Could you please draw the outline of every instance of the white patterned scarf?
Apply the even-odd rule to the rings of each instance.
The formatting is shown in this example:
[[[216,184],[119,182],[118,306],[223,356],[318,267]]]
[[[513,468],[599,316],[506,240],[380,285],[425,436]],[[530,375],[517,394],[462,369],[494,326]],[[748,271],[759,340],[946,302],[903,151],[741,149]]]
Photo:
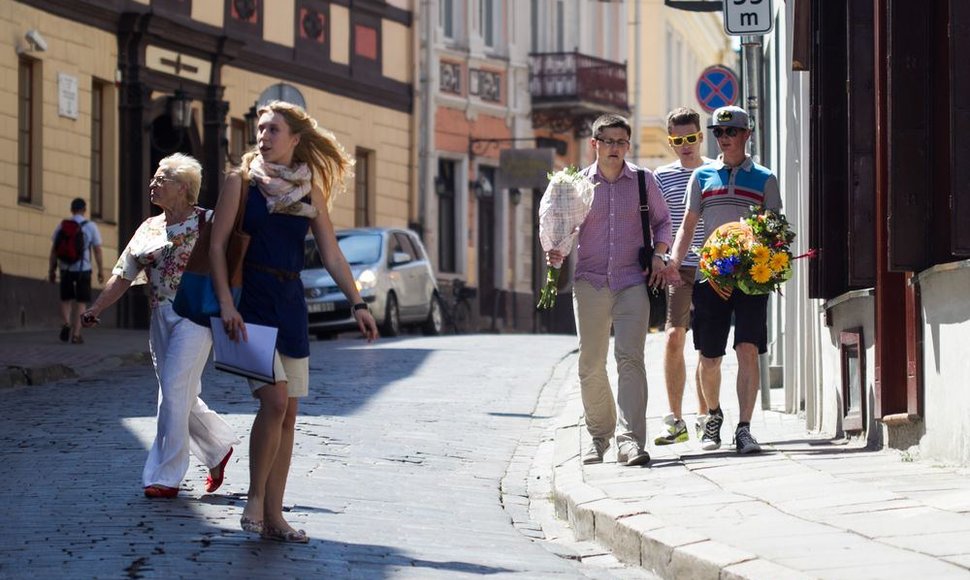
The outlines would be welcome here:
[[[318,212],[317,208],[310,204],[300,201],[310,192],[312,175],[307,163],[299,163],[293,168],[278,164],[265,163],[261,155],[257,155],[252,161],[249,168],[250,178],[257,184],[260,191],[266,199],[268,213],[274,213],[303,216],[311,219],[317,216]]]

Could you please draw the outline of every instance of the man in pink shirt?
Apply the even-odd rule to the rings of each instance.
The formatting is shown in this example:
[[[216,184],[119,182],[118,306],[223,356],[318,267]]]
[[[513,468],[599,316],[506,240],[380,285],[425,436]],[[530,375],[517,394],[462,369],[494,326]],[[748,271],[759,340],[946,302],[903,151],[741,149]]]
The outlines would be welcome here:
[[[573,291],[573,300],[579,344],[578,369],[587,427],[593,441],[581,456],[584,464],[600,463],[612,437],[616,434],[618,463],[632,466],[648,464],[651,456],[645,451],[647,387],[644,359],[645,339],[648,328],[649,302],[645,281],[646,272],[639,266],[638,255],[643,242],[637,168],[624,159],[630,148],[631,128],[629,122],[621,116],[606,113],[593,122],[590,144],[596,154],[596,163],[582,170],[596,185],[591,209],[579,232]],[[671,223],[667,206],[651,172],[645,170],[650,222],[655,249],[649,281],[652,287],[663,283],[659,273],[665,266],[665,257],[672,240]],[[606,369],[612,326],[614,337],[614,353],[618,374],[617,398],[615,403]],[[561,258],[558,252],[549,252],[548,259],[555,260]]]

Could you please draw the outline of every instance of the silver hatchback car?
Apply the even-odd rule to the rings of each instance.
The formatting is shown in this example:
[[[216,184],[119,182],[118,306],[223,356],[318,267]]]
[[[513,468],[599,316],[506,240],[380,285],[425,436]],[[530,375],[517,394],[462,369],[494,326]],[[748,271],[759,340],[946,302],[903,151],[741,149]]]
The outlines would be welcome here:
[[[440,334],[442,327],[442,314],[436,281],[423,244],[413,231],[399,228],[358,228],[336,231],[338,243],[349,264],[362,298],[368,305],[379,326],[382,336],[397,336],[405,325],[419,325],[425,334]],[[319,338],[325,338],[339,331],[357,329],[357,324],[351,312],[351,305],[324,267],[313,236],[307,236],[304,269],[301,274],[308,309],[309,331]]]

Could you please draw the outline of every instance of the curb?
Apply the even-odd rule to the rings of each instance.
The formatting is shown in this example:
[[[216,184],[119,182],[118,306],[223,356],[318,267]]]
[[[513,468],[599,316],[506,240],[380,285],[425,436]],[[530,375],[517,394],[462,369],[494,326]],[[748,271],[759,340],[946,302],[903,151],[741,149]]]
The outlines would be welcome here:
[[[745,551],[713,540],[697,532],[668,524],[635,502],[628,503],[609,498],[603,491],[586,483],[580,458],[580,437],[584,428],[581,417],[581,406],[575,397],[562,412],[564,417],[580,417],[576,420],[570,419],[558,428],[555,435],[556,457],[564,459],[554,466],[552,477],[552,493],[556,515],[570,524],[578,540],[594,540],[609,548],[618,560],[644,568],[664,578],[688,578],[700,580],[799,580],[813,578],[805,573],[776,564]]]
[[[0,388],[8,388],[28,386],[37,386],[66,379],[75,379],[107,369],[151,363],[151,354],[146,351],[106,357],[88,367],[74,368],[61,364],[47,364],[28,367],[9,365],[0,371]]]

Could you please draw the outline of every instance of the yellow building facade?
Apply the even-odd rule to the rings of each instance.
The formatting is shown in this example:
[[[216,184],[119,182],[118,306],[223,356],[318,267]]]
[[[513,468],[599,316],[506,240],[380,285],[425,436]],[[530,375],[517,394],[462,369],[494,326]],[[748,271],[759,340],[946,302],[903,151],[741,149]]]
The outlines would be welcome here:
[[[701,113],[703,124],[709,116],[701,108],[696,96],[696,83],[702,72],[709,66],[722,65],[737,71],[737,57],[730,38],[724,33],[721,12],[695,12],[671,8],[665,5],[664,0],[627,0],[630,28],[628,68],[630,100],[636,119],[631,119],[639,129],[639,145],[634,161],[651,169],[677,159],[667,144],[665,118],[669,111],[680,106],[687,106]]]
[[[211,208],[217,199],[223,171],[251,146],[255,106],[276,98],[300,103],[326,128],[331,130],[357,162],[358,174],[334,203],[332,219],[337,227],[407,225],[415,221],[414,170],[412,0],[244,0],[133,0],[123,1],[0,0],[0,93],[4,131],[0,143],[0,245],[0,300],[15,307],[0,315],[1,329],[38,328],[56,324],[58,292],[46,279],[52,233],[76,196],[88,200],[89,215],[102,232],[105,267],[111,267],[139,223],[153,213],[146,187],[160,157],[178,151],[194,155],[205,167],[200,204]],[[137,294],[117,306],[119,325],[142,326],[147,322],[147,303]]]

